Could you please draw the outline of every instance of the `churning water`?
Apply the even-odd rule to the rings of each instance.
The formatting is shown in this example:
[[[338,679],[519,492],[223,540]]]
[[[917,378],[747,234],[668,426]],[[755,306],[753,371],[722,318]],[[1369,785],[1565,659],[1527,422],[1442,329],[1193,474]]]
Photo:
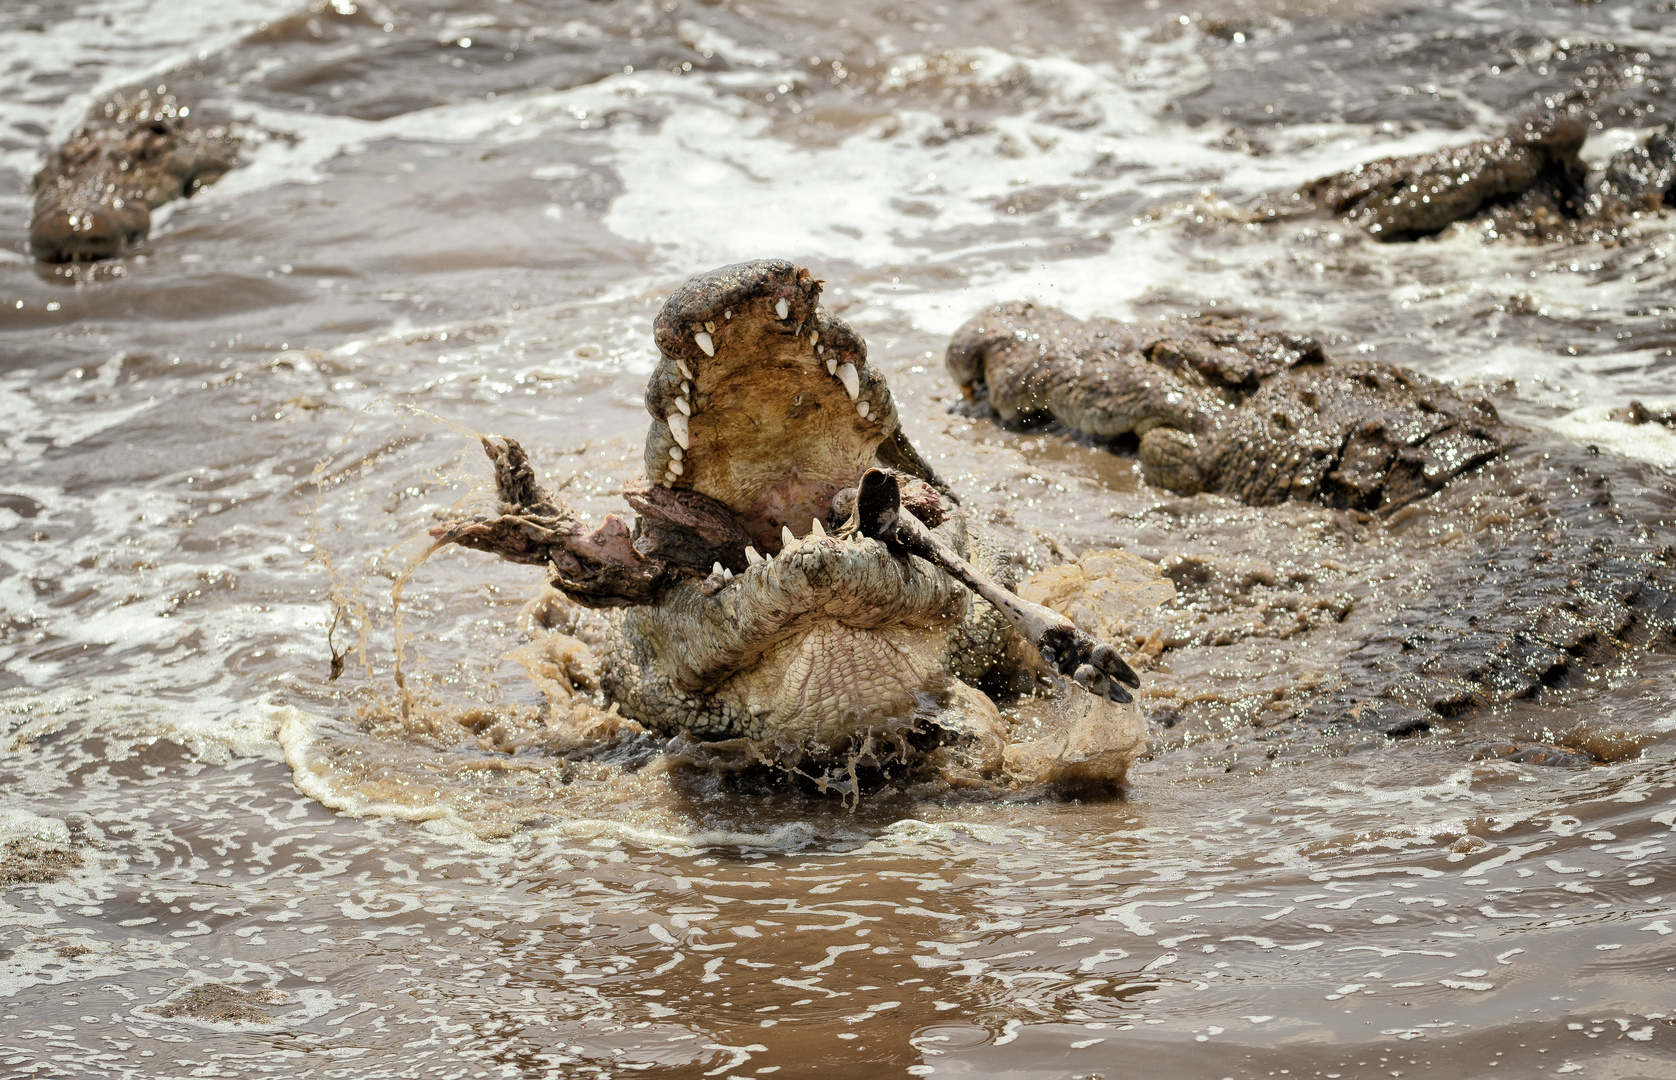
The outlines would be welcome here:
[[[1447,529],[1381,527],[1308,506],[1266,511],[1147,490],[1132,459],[1047,432],[1007,432],[955,413],[940,354],[949,331],[988,302],[1024,297],[1123,318],[1244,310],[1493,395],[1504,414],[1600,464],[1669,526],[1676,433],[1607,418],[1630,399],[1670,405],[1676,381],[1676,218],[1652,216],[1597,244],[1491,242],[1466,225],[1414,245],[1380,245],[1331,221],[1243,225],[1240,204],[1356,162],[1486,137],[1530,107],[1570,107],[1592,122],[1595,159],[1676,117],[1676,12],[1668,0],[1216,4],[1058,2],[881,3],[178,0],[0,4],[0,948],[0,1076],[1394,1076],[1676,1076],[1676,662],[1635,655],[1585,685],[1400,742],[1305,730],[1269,753],[1263,710],[1326,678],[1352,639],[1451,550]],[[866,336],[914,438],[993,529],[1044,566],[1097,547],[1224,568],[1162,613],[1161,663],[1144,677],[1157,748],[1121,801],[1090,804],[891,787],[853,807],[791,790],[745,791],[632,745],[592,759],[544,743],[551,703],[517,616],[540,574],[457,551],[429,559],[404,586],[406,711],[396,706],[392,588],[439,512],[483,498],[481,455],[460,428],[518,435],[564,495],[597,520],[639,470],[652,314],[691,273],[764,255],[797,259],[827,281],[828,304]],[[159,217],[148,243],[109,264],[57,270],[26,258],[27,178],[88,107],[115,88],[161,83],[243,136],[242,167]],[[1581,747],[1592,768],[1544,768],[1495,754],[1509,739]]]

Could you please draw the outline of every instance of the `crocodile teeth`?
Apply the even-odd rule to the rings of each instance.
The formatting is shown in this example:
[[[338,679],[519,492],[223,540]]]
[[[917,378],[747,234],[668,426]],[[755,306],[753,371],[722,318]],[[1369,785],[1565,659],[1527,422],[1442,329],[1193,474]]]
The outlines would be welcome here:
[[[837,356],[826,358],[826,365],[829,375],[836,375],[838,363]]]
[[[788,547],[794,544],[796,539],[788,526],[782,525],[782,543],[784,547]]]
[[[673,473],[674,475],[679,476],[684,473],[684,467],[682,461],[671,459],[667,467],[669,472]]]
[[[810,337],[810,344],[813,348],[819,342],[818,332],[811,332]]]
[[[685,416],[690,416],[692,411],[689,402],[684,398],[676,399],[676,405],[679,411]]]
[[[723,568],[723,576],[725,581],[731,582],[734,578],[734,574],[731,569]]]
[[[860,388],[858,372],[853,364],[846,363],[839,366],[836,373],[837,378],[842,382],[850,399],[854,402],[859,396]]]
[[[684,380],[681,385],[681,390],[683,397],[690,395],[691,391],[690,382]]]
[[[670,457],[678,462],[684,458],[684,452],[679,446],[670,448]]]
[[[715,329],[715,325],[713,321],[707,321],[703,324],[707,332],[714,333]]]
[[[777,300],[776,307],[776,312],[779,319],[784,320],[789,317],[789,305],[786,298],[782,297]]]
[[[699,331],[694,336],[695,341],[706,356],[713,357],[715,353],[714,343],[710,333],[705,331]]]
[[[684,377],[689,380],[694,377],[692,372],[683,361],[677,358],[675,362]]]
[[[724,576],[725,572],[725,569],[719,561],[713,563],[712,575],[717,576]]]
[[[749,565],[756,565],[766,561],[761,554],[757,552],[754,546],[748,545],[745,550],[746,558]]]
[[[666,421],[673,437],[683,450],[690,449],[690,439],[688,419],[687,414],[677,411],[671,413],[667,416]]]
[[[826,537],[826,532],[819,518],[812,518],[810,536],[813,537]]]
[[[863,400],[857,402],[856,408],[859,416],[864,419],[868,418],[870,411],[870,407],[869,402]]]

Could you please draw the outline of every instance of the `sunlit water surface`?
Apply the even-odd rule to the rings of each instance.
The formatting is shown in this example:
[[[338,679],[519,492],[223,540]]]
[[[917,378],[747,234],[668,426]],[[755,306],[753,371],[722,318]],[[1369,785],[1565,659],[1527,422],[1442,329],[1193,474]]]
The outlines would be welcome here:
[[[0,14],[0,842],[77,852],[62,878],[0,892],[0,1062],[5,1076],[1389,1076],[1676,1076],[1676,663],[1633,655],[1586,685],[1404,741],[1297,733],[1274,755],[1253,739],[1265,704],[1314,683],[1415,573],[1417,538],[1305,507],[1265,513],[1147,490],[1131,457],[953,414],[941,343],[983,304],[1022,296],[1121,318],[1244,309],[1492,394],[1504,412],[1668,505],[1676,435],[1606,419],[1628,399],[1672,403],[1676,219],[1642,220],[1611,245],[1489,243],[1470,226],[1409,246],[1380,246],[1331,222],[1242,226],[1237,205],[1354,162],[1484,137],[1545,99],[1597,121],[1596,157],[1675,114],[1676,14],[1661,0],[1176,6],[1169,3],[409,3],[119,0],[84,5],[16,1]],[[543,696],[513,655],[538,572],[459,552],[433,557],[406,584],[407,677],[422,705],[404,722],[394,708],[391,586],[439,512],[483,500],[481,456],[453,425],[519,435],[568,498],[597,518],[639,470],[652,316],[673,286],[702,269],[768,254],[798,259],[826,280],[829,305],[866,335],[914,437],[994,530],[1043,565],[1094,546],[1259,562],[1314,596],[1350,596],[1351,617],[1210,643],[1215,604],[1185,593],[1167,616],[1185,629],[1143,694],[1159,746],[1120,801],[1091,803],[889,787],[853,807],[796,791],[743,791],[640,751],[575,762],[506,743],[541,727]],[[245,137],[243,167],[160,216],[149,242],[118,261],[70,273],[29,263],[27,177],[93,101],[137,82],[164,83]],[[1485,745],[1558,733],[1601,750],[1595,768],[1546,768],[1496,758]]]

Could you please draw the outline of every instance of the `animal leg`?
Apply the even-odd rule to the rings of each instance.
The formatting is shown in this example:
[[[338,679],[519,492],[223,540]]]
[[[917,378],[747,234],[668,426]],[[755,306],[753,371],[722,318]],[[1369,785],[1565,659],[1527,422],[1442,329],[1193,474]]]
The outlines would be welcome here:
[[[430,531],[435,540],[495,554],[511,562],[550,566],[555,586],[576,601],[593,608],[652,603],[668,575],[669,567],[661,560],[646,558],[635,550],[628,526],[617,515],[608,515],[598,528],[589,529],[572,507],[545,491],[537,481],[526,453],[517,441],[508,437],[499,441],[483,438],[484,451],[494,463],[501,512],[443,523]]]

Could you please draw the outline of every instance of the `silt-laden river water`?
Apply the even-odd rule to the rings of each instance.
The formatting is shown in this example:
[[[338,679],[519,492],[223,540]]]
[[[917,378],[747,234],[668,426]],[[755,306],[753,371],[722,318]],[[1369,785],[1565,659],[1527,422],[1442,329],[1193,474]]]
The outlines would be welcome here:
[[[0,896],[0,1075],[24,1077],[933,1076],[937,1077],[1676,1077],[1676,660],[1633,649],[1583,682],[1402,739],[1299,727],[1271,752],[1265,711],[1332,679],[1334,664],[1464,542],[1422,514],[1389,524],[1305,505],[1265,511],[1147,488],[1132,453],[963,415],[941,364],[948,333],[985,304],[1022,297],[1124,319],[1243,310],[1488,395],[1552,457],[1604,470],[1655,532],[1673,519],[1676,434],[1608,418],[1630,400],[1672,405],[1676,217],[1652,215],[1599,242],[1536,244],[1460,226],[1420,243],[1383,245],[1330,219],[1242,225],[1237,206],[1360,161],[1490,137],[1530,108],[1569,108],[1590,123],[1593,161],[1676,117],[1676,14],[1667,0],[1213,4],[1057,2],[888,3],[173,0],[0,6]],[[597,521],[639,472],[653,315],[683,279],[725,263],[771,256],[810,266],[894,389],[907,431],[989,528],[1041,567],[1110,547],[1179,568],[1163,649],[1140,694],[1155,744],[1117,800],[887,786],[857,803],[680,768],[643,742],[591,757],[543,750],[544,695],[518,658],[540,571],[446,550],[412,572],[400,607],[408,710],[398,707],[393,588],[439,514],[482,503],[487,466],[465,430],[517,435],[562,494]],[[241,165],[216,186],[158,213],[149,241],[107,263],[55,269],[27,258],[28,176],[93,103],[124,87],[156,84],[241,135]],[[1587,767],[1543,765],[1496,752],[1525,743],[1582,748]]]

